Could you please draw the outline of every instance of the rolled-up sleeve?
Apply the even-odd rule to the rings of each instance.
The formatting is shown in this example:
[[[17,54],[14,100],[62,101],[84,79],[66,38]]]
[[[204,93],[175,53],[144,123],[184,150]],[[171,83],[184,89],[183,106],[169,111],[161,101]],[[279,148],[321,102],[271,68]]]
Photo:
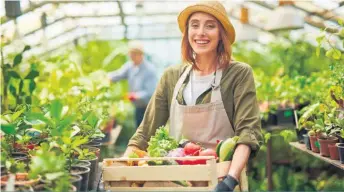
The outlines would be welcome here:
[[[245,144],[251,147],[251,153],[250,158],[254,157],[257,153],[263,143],[263,137],[261,131],[261,127],[260,114],[258,105],[256,97],[256,92],[253,74],[251,67],[247,65],[242,71],[241,78],[236,86],[234,90],[234,108],[235,106],[234,115],[234,123],[235,135],[239,136],[238,144]]]
[[[136,146],[142,150],[146,150],[148,146],[148,142],[155,133],[157,128],[166,124],[169,117],[168,100],[167,92],[168,72],[165,72],[161,78],[153,95],[148,104],[143,120],[135,133],[129,141],[128,146]]]

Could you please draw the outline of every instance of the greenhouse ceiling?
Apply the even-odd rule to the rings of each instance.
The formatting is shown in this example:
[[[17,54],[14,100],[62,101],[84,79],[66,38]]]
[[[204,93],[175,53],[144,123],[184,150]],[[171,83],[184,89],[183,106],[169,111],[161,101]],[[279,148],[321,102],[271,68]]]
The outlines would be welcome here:
[[[126,1],[89,1],[85,0],[81,1],[58,1],[20,0],[20,14],[16,17],[6,17],[5,1],[1,0],[0,8],[2,43],[5,54],[16,51],[17,44],[22,43],[28,44],[35,48],[37,54],[46,50],[52,50],[72,42],[82,37],[90,37],[104,39],[163,39],[180,38],[181,34],[178,29],[177,22],[177,16],[180,10],[189,4],[196,1],[184,0],[148,0]],[[226,0],[221,2],[223,2],[238,32],[238,40],[244,40],[249,37],[240,37],[240,35],[246,35],[244,31],[251,30],[249,38],[256,38],[258,42],[264,43],[273,39],[277,32],[272,32],[267,29],[267,23],[274,19],[273,13],[282,5],[281,2],[292,2],[291,6],[293,10],[299,14],[302,21],[302,28],[293,30],[294,35],[309,33],[320,34],[320,30],[326,28],[328,33],[336,33],[338,28],[337,21],[340,19],[344,21],[344,0],[320,0],[284,1],[272,0],[258,1],[236,0]],[[243,17],[243,11],[246,11],[246,21]],[[255,33],[258,37],[250,37]],[[243,24],[247,27],[241,30]]]

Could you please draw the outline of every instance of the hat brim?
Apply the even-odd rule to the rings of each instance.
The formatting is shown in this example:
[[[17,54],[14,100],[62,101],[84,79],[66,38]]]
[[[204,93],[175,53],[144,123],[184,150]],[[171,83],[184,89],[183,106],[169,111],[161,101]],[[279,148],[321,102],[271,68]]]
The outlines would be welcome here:
[[[233,26],[229,20],[227,15],[224,15],[219,12],[213,8],[208,6],[202,5],[193,5],[186,8],[179,14],[178,18],[178,22],[179,28],[183,34],[185,31],[185,29],[186,23],[190,15],[196,12],[204,12],[209,14],[215,17],[222,25],[223,26],[231,44],[233,44],[235,40],[235,30]]]

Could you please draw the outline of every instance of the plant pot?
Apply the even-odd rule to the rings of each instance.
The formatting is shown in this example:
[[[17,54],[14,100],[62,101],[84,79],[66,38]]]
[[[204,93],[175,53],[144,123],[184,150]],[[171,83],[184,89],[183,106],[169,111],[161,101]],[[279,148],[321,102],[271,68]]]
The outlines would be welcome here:
[[[46,184],[40,184],[38,185],[37,185],[33,187],[34,191],[47,191],[50,189],[48,188],[47,188]],[[68,191],[74,191],[72,192],[77,191],[77,188],[71,184],[70,186],[70,190]]]
[[[82,176],[78,175],[71,175],[70,181],[72,185],[76,187],[76,191],[80,191],[82,179]]]
[[[15,178],[16,176],[15,181],[15,185],[32,185],[36,184],[40,181],[41,177],[39,175],[38,178],[34,179],[29,179],[28,177],[28,173],[16,173]],[[9,175],[3,175],[5,176],[1,176],[1,185],[6,185],[8,181],[9,177]]]
[[[86,167],[76,166],[72,166],[71,169],[70,174],[73,175],[78,175],[82,177],[80,190],[82,191],[86,191],[88,186],[90,172],[90,168]]]
[[[336,134],[336,137],[340,140],[337,142],[341,143],[344,143],[344,138],[341,137],[340,134]]]
[[[338,139],[335,137],[331,137],[327,139],[324,139],[318,138],[318,140],[320,144],[320,155],[327,157],[329,157],[330,156],[329,151],[328,144],[332,143],[336,144],[334,143],[337,143]]]
[[[296,132],[299,144],[300,143],[305,143],[304,140],[304,136],[303,135],[308,133],[308,131],[306,129],[302,128],[300,129],[296,129]]]
[[[98,172],[98,157],[95,158],[90,160],[86,160],[89,161],[91,164],[89,177],[88,190],[93,190],[95,187],[94,183],[96,180],[96,176]]]
[[[304,143],[305,143],[307,149],[310,150],[311,150],[310,138],[309,138],[308,134],[303,134]]]
[[[289,126],[294,127],[296,124],[294,114],[294,109],[290,108],[285,108],[287,109],[277,109],[276,113],[277,119],[277,125],[282,126]]]
[[[86,167],[90,168],[91,167],[91,163],[89,161],[85,160],[75,160],[72,162],[72,166],[77,166]]]
[[[88,143],[81,146],[87,146],[96,147],[96,148],[101,146],[101,143],[100,142],[92,141]]]
[[[1,175],[5,175],[7,172],[6,166],[1,164]]]
[[[270,126],[277,125],[277,116],[274,114],[270,113],[269,112],[268,117],[266,120],[264,119],[261,120],[262,126],[263,128],[267,128],[265,127]]]
[[[317,148],[316,143],[317,141],[318,143],[317,138],[316,136],[309,136],[310,139],[311,149],[313,152],[318,153],[320,152],[318,146]]]
[[[15,160],[20,160],[27,161],[28,159],[28,155],[26,153],[20,152],[13,152],[12,154],[12,158]]]
[[[330,158],[333,160],[339,160],[339,155],[337,147],[335,143],[332,143],[328,144],[328,145],[330,156]]]
[[[89,149],[89,152],[94,152],[95,154],[98,158],[99,160],[100,156],[100,148],[95,147],[91,146],[83,146],[80,148],[85,149]]]
[[[344,164],[344,143],[337,143],[336,145],[338,149],[339,157],[341,163]]]

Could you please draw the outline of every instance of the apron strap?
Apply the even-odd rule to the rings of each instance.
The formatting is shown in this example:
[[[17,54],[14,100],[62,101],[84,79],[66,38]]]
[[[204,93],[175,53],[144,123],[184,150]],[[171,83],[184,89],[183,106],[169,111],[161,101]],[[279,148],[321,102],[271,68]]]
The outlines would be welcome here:
[[[189,65],[178,80],[176,84],[173,92],[172,101],[173,102],[177,97],[179,90],[184,82],[187,76],[191,70],[192,69],[192,65],[190,65],[190,67]]]
[[[220,83],[222,76],[222,69],[217,69],[215,76],[215,79],[211,86],[212,88],[211,98],[211,102],[220,101],[222,101],[222,98],[220,88]]]

